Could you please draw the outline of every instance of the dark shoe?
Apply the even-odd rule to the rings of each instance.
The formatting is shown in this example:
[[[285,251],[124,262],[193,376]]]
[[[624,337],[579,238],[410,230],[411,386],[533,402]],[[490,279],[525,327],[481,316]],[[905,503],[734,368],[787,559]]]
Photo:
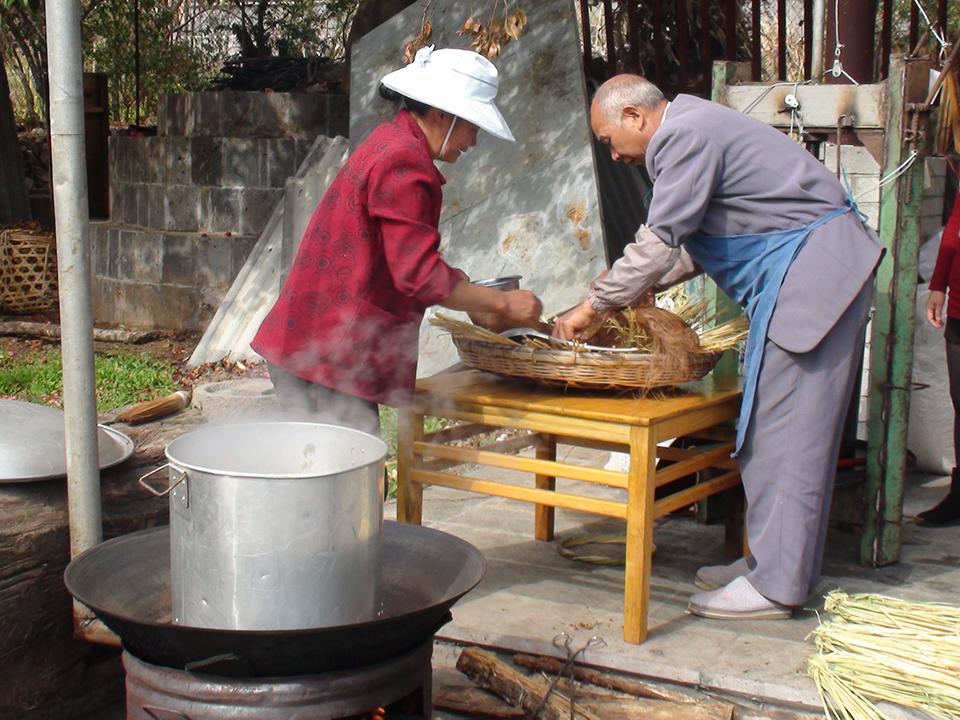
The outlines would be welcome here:
[[[918,519],[921,524],[929,526],[939,526],[948,525],[960,521],[960,493],[953,488],[950,493],[935,507],[927,511],[918,514]]]

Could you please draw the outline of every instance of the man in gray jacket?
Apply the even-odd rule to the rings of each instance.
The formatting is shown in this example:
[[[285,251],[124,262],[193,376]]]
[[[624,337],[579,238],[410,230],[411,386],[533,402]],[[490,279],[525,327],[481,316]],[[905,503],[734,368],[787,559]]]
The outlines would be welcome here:
[[[633,303],[644,294],[704,271],[733,299],[743,305],[751,326],[744,359],[744,398],[738,430],[737,450],[747,501],[747,538],[752,554],[730,565],[701,568],[694,582],[705,591],[690,598],[690,612],[712,618],[786,618],[809,596],[819,577],[841,435],[848,404],[860,367],[863,331],[874,295],[874,272],[884,250],[877,236],[865,226],[838,180],[803,147],[775,129],[721,105],[682,94],[669,104],[655,86],[638,76],[620,75],[603,84],[593,101],[590,117],[594,132],[616,160],[636,165],[644,162],[654,185],[647,221],[610,271],[596,280],[586,300],[557,321],[554,334],[562,338],[589,337],[603,312]]]

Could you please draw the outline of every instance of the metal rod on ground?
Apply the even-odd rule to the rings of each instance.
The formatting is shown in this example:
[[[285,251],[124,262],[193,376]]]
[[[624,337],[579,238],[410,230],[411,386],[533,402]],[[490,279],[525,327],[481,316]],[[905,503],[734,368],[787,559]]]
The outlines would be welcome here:
[[[88,236],[88,196],[85,169],[85,148],[80,21],[80,8],[77,0],[47,0],[46,9],[50,95],[50,116],[53,190],[55,206],[62,342],[68,505],[70,528],[70,545],[72,557],[100,542],[102,537],[94,363],[89,241]]]

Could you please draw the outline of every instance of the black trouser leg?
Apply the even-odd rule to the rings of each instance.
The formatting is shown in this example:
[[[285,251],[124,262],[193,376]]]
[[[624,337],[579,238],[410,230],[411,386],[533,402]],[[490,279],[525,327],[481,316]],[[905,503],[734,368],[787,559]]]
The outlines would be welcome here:
[[[951,475],[951,486],[948,495],[935,507],[918,515],[918,519],[924,524],[931,525],[938,525],[949,524],[960,520],[960,473],[955,466]],[[946,344],[947,365],[951,399],[954,410],[954,451],[960,453],[960,344],[951,341],[953,336],[948,331],[948,340]]]

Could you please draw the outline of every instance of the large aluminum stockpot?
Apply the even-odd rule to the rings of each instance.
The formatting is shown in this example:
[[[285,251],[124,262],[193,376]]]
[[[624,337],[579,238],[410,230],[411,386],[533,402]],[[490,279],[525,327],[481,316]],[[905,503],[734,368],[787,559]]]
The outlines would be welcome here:
[[[374,620],[378,613],[385,443],[369,434],[343,427],[310,423],[269,422],[214,426],[186,434],[168,444],[171,548],[172,621],[194,627],[243,630],[286,630],[346,625]]]

